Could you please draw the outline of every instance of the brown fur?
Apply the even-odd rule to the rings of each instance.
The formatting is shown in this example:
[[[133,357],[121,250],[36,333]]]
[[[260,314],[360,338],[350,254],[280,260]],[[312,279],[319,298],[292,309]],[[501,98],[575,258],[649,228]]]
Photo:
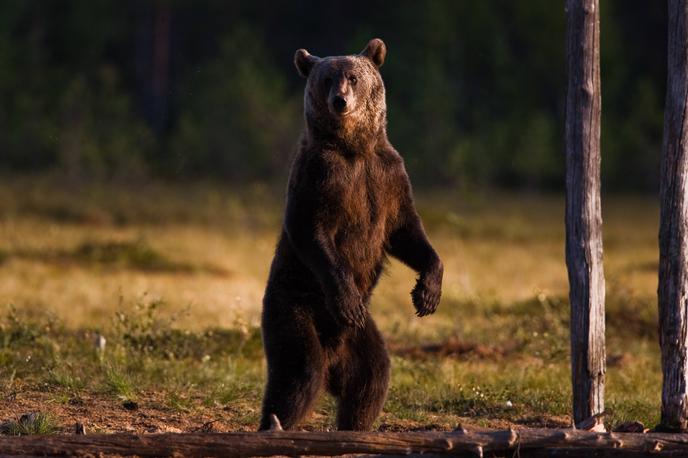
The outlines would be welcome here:
[[[401,158],[388,141],[386,133],[386,110],[384,85],[378,69],[384,61],[386,48],[382,40],[374,39],[360,55],[318,58],[303,50],[296,51],[295,62],[299,74],[308,78],[304,97],[306,128],[290,174],[284,227],[275,254],[265,294],[262,327],[268,367],[268,380],[263,406],[261,429],[269,428],[269,414],[276,414],[285,428],[294,428],[307,413],[321,388],[325,387],[339,400],[338,425],[340,429],[369,430],[384,403],[389,377],[389,360],[383,340],[368,311],[370,297],[383,269],[387,254],[397,257],[420,274],[411,296],[419,317],[434,312],[439,302],[443,269],[440,260],[428,241],[414,206],[410,183]]]

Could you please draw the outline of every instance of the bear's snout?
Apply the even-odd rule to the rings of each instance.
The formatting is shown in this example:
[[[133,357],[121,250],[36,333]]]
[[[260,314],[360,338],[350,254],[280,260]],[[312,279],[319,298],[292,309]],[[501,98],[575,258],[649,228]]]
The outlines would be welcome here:
[[[331,104],[333,109],[337,114],[341,114],[345,112],[347,108],[347,100],[343,97],[339,95],[334,95],[331,100]]]

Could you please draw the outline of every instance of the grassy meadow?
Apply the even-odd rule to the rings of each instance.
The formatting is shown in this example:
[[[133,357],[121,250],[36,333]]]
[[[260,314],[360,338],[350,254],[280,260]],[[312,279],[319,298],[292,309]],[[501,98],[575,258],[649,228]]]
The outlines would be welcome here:
[[[71,431],[75,422],[84,423],[89,431],[212,431],[251,430],[257,426],[265,374],[259,325],[262,294],[281,221],[282,191],[257,184],[238,191],[212,184],[69,185],[49,177],[0,179],[0,420],[3,433]],[[415,318],[409,295],[415,274],[394,260],[373,296],[372,311],[393,355],[392,381],[386,406],[376,425],[381,430],[452,429],[460,425],[486,427],[527,426],[568,426],[570,400],[567,280],[564,259],[563,196],[492,193],[481,195],[450,191],[419,193],[416,199],[428,232],[445,265],[443,299],[435,316]],[[657,205],[650,197],[610,197],[603,200],[607,302],[607,425],[633,419],[653,426],[658,420],[661,378],[656,330]],[[335,402],[324,395],[304,429],[333,428]],[[31,418],[20,415],[40,411]]]

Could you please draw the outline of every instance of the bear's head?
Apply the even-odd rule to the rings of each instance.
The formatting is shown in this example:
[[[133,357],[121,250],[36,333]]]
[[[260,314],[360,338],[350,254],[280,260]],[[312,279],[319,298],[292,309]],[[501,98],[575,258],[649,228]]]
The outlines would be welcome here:
[[[333,134],[346,141],[348,137],[361,140],[361,135],[374,135],[386,125],[385,89],[379,70],[383,63],[386,55],[386,47],[383,41],[377,38],[371,40],[359,55],[318,57],[301,48],[295,52],[294,62],[298,73],[307,79],[304,101],[304,110],[308,128],[322,134]]]

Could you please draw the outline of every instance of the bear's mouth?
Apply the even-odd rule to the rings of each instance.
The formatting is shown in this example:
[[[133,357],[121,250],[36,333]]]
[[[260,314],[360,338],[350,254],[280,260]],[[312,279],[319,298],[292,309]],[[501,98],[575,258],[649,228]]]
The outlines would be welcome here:
[[[345,111],[338,111],[332,107],[329,107],[329,110],[332,116],[336,119],[342,119],[346,118],[351,115],[354,111],[353,109],[349,109]]]

